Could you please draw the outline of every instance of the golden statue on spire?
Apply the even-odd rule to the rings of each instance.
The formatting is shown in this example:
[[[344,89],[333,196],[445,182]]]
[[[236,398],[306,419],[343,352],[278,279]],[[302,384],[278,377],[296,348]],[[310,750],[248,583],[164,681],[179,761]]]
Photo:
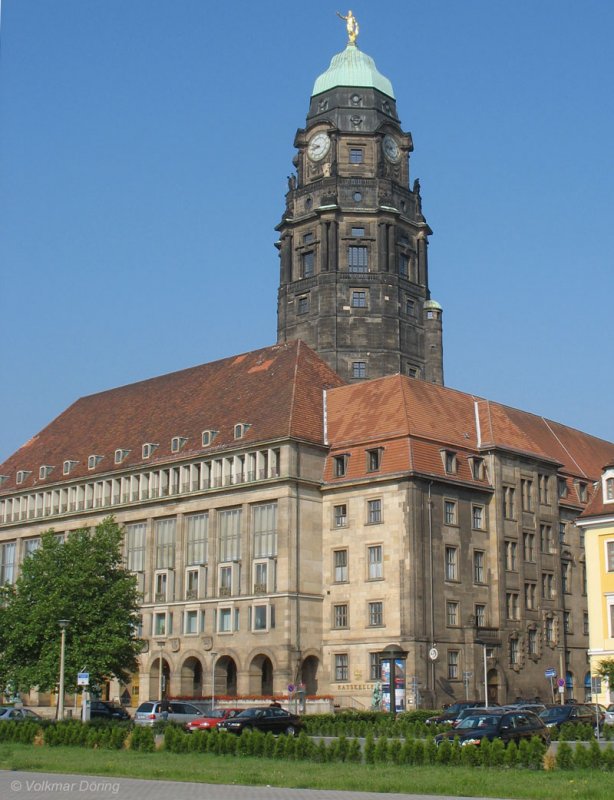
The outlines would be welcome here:
[[[337,16],[346,22],[346,28],[348,35],[348,43],[355,44],[357,38],[359,33],[359,25],[351,10],[349,10],[347,16],[342,15],[341,13],[337,11]]]

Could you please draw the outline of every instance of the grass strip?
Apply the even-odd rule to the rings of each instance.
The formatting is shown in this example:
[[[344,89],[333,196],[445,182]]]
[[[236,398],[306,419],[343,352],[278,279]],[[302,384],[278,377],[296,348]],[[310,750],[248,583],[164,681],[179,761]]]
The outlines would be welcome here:
[[[612,800],[612,773],[587,770],[536,772],[521,769],[446,767],[405,767],[390,765],[318,764],[316,769],[310,763],[189,753],[184,754],[94,750],[65,747],[48,748],[4,742],[0,747],[0,768],[8,770],[36,771],[177,781],[250,785],[391,793],[434,794],[457,796],[514,798],[535,800]]]

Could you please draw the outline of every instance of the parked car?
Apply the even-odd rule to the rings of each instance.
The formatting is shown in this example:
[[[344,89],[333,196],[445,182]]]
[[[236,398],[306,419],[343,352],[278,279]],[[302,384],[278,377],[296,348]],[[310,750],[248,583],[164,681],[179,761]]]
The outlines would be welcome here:
[[[135,725],[152,725],[158,721],[165,721],[172,722],[184,725],[194,719],[201,718],[204,712],[203,709],[193,704],[181,701],[168,701],[149,701],[141,703],[137,709],[134,716]]]
[[[42,717],[29,709],[21,707],[7,706],[0,706],[0,721],[41,721]]]
[[[469,701],[457,702],[444,709],[441,714],[436,715],[427,719],[425,724],[454,724],[460,713],[466,709],[484,708],[484,701],[475,701]]]
[[[302,724],[300,718],[279,707],[272,706],[268,707],[256,707],[243,710],[237,715],[219,723],[218,729],[238,734],[246,730],[259,730],[263,732],[282,733],[289,735],[297,735]]]
[[[187,731],[208,730],[217,727],[224,720],[237,716],[241,711],[241,709],[233,708],[218,708],[210,711],[204,716],[202,716],[187,723],[185,727]]]
[[[130,719],[130,715],[121,705],[107,701],[97,700],[92,700],[90,706],[90,718],[93,719],[98,718],[118,720],[126,720]]]
[[[542,711],[546,709],[546,705],[542,703],[513,703],[511,704],[506,704],[506,708],[514,710],[525,711],[530,711],[538,715]]]
[[[597,729],[597,717],[601,728],[605,718],[605,713],[600,710],[596,711],[594,706],[576,703],[575,704],[553,705],[548,706],[545,710],[539,713],[539,716],[546,725],[548,727],[560,726],[566,723],[581,723],[590,725]]]
[[[550,744],[550,736],[546,725],[533,713],[529,711],[517,711],[501,708],[488,708],[469,713],[453,730],[435,736],[435,743],[440,744],[446,740],[451,741],[458,737],[461,745],[480,745],[483,739],[493,740],[499,738],[506,744],[512,741],[518,744],[524,739],[530,739],[534,736],[541,738],[544,743]]]
[[[604,723],[608,725],[614,725],[614,704],[610,704],[605,710],[604,719]]]

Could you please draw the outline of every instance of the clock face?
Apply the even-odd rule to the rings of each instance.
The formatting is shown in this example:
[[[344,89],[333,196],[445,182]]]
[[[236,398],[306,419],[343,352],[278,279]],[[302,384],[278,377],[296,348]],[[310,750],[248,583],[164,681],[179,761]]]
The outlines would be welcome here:
[[[392,136],[388,134],[384,136],[383,143],[383,148],[384,154],[389,161],[394,162],[398,162],[401,154],[400,149],[396,141]]]
[[[329,150],[331,142],[329,136],[323,132],[319,132],[310,141],[308,145],[307,152],[310,159],[314,161],[318,161],[325,157]]]

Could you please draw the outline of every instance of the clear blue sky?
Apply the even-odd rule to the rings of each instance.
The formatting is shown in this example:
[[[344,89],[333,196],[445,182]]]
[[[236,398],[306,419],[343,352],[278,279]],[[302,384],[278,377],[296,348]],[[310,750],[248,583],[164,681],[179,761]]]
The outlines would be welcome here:
[[[313,82],[345,44],[344,25],[335,17],[338,2],[214,2],[206,0],[3,0],[0,51],[0,462],[80,396],[274,343],[278,268],[274,226],[281,220],[296,128],[304,125]],[[549,417],[614,441],[611,310],[614,285],[614,2],[610,0],[390,0],[386,3],[363,0],[351,4],[362,29],[358,44],[393,83],[403,126],[413,134],[412,176],[421,179],[424,212],[431,226],[430,271],[432,296],[444,306],[444,349],[446,384]]]

